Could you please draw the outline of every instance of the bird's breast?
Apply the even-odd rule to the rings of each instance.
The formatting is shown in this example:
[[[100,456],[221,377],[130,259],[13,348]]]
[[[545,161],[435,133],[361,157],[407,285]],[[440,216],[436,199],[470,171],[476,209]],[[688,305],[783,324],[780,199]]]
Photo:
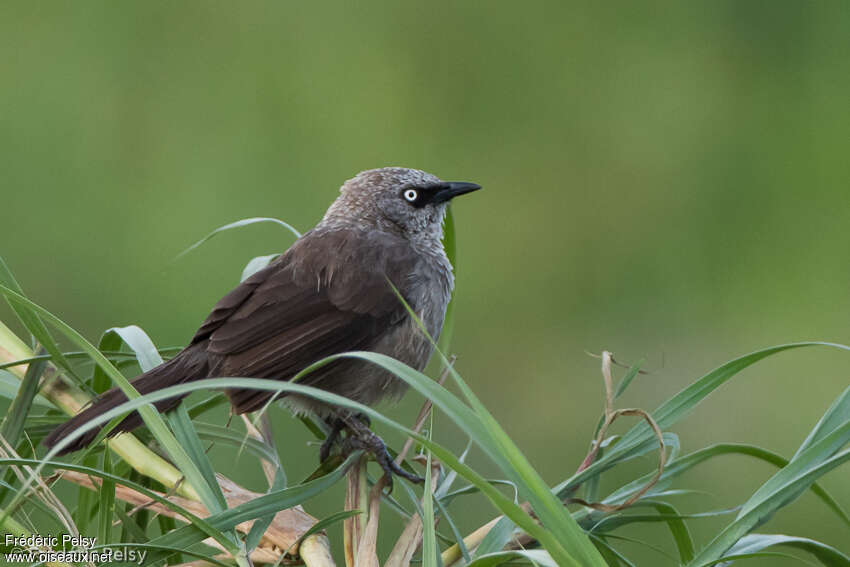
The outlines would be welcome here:
[[[408,289],[405,295],[414,311],[435,340],[441,331],[446,309],[451,296],[454,282],[451,266],[444,253],[431,255],[425,255],[414,271],[409,277]]]
[[[420,371],[426,365],[433,351],[432,338],[435,342],[441,333],[447,306],[452,293],[453,281],[451,267],[444,254],[431,256],[426,254],[409,275],[404,289],[402,293],[416,317],[406,316],[393,334],[393,356]],[[422,325],[427,331],[427,335],[422,329]]]

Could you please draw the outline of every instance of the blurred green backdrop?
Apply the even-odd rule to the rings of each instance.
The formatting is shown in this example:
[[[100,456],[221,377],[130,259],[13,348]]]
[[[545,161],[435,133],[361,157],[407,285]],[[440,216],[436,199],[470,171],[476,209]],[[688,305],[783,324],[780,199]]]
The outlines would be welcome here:
[[[363,169],[393,164],[422,168],[445,178],[476,181],[486,190],[455,203],[459,248],[455,350],[462,373],[551,483],[561,480],[579,464],[603,402],[597,361],[584,353],[609,349],[627,363],[645,357],[652,374],[640,377],[623,403],[651,408],[702,373],[737,355],[772,344],[812,338],[850,343],[850,191],[850,4],[843,2],[476,2],[447,3],[3,2],[0,8],[0,250],[30,296],[94,339],[107,327],[137,323],[161,346],[185,343],[213,303],[235,283],[247,258],[283,250],[292,240],[283,230],[264,225],[222,235],[179,261],[172,261],[181,250],[216,226],[247,216],[278,216],[305,230],[318,220],[344,180]],[[849,354],[812,349],[784,355],[750,369],[716,394],[678,428],[686,451],[717,441],[751,441],[789,456],[829,403],[848,383]],[[737,505],[773,471],[717,461],[689,479],[711,495],[690,498],[690,511]],[[848,552],[846,532],[807,494],[764,529],[818,537]],[[309,473],[317,459],[304,428],[277,410],[280,442],[292,447],[290,479]],[[847,472],[837,471],[823,482],[846,506],[850,503]],[[220,458],[223,472],[261,488],[261,474]],[[469,529],[490,517],[488,506],[480,502],[463,520]],[[660,527],[627,532],[668,546],[669,535]],[[339,495],[321,500],[310,510],[320,515],[341,507]],[[405,420],[420,403],[412,396],[390,413]],[[720,524],[708,519],[694,526],[704,541]],[[464,445],[446,425],[437,435],[456,448]]]

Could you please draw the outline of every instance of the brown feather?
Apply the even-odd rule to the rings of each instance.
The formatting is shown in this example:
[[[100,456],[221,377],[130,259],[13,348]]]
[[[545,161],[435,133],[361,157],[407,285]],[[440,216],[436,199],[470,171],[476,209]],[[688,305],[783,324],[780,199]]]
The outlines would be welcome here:
[[[330,355],[351,350],[371,350],[389,328],[399,324],[406,316],[405,309],[387,278],[405,280],[413,266],[408,242],[401,238],[384,234],[379,244],[369,232],[354,229],[308,233],[287,252],[270,265],[247,280],[218,304],[193,341],[206,341],[206,350],[210,360],[210,375],[243,376],[288,380],[304,368]],[[242,390],[228,393],[238,414],[256,409],[272,395],[267,392]],[[353,361],[338,361],[303,378],[302,384],[319,385],[330,375],[345,372],[346,366],[356,366]]]

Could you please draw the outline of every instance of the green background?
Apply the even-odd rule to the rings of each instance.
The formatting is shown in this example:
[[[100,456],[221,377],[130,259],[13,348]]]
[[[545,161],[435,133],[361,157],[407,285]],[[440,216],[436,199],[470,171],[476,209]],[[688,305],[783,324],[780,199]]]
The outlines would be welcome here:
[[[305,231],[320,218],[342,182],[360,170],[392,164],[421,168],[447,179],[479,182],[485,191],[458,200],[454,208],[458,234],[457,323],[453,350],[463,375],[550,483],[560,481],[579,465],[603,402],[598,362],[585,353],[611,349],[623,363],[645,358],[651,374],[639,377],[622,403],[650,409],[701,374],[735,356],[773,344],[812,338],[850,343],[850,187],[850,4],[843,2],[483,2],[353,3],[102,2],[0,3],[0,251],[30,296],[94,340],[108,327],[138,323],[162,346],[184,344],[216,300],[234,285],[248,258],[283,250],[293,241],[285,231],[267,224],[228,233],[175,262],[178,252],[217,226],[249,216],[276,216]],[[719,440],[755,443],[790,456],[826,407],[848,383],[850,355],[837,351],[811,349],[782,355],[742,373],[677,428],[686,452]],[[685,512],[737,506],[773,471],[767,466],[728,460],[715,462],[683,479],[706,493],[681,499]],[[847,531],[811,495],[805,495],[761,531],[813,536],[848,552]],[[293,481],[312,470],[317,454],[304,427],[275,409],[278,437]],[[261,490],[261,472],[249,458],[234,465],[231,452],[213,452],[222,471]],[[490,506],[472,497],[459,518],[468,530],[491,518]],[[823,482],[844,505],[850,505],[847,471],[836,471]],[[622,531],[670,548],[669,534],[660,526]],[[342,507],[341,493],[333,493],[307,509],[320,516]],[[420,402],[412,395],[389,414],[410,422]],[[647,564],[673,564],[659,556],[627,544],[622,549]],[[464,445],[442,418],[435,435],[456,449]],[[715,520],[697,520],[694,533],[705,542],[721,525]],[[630,472],[652,469],[646,459]]]

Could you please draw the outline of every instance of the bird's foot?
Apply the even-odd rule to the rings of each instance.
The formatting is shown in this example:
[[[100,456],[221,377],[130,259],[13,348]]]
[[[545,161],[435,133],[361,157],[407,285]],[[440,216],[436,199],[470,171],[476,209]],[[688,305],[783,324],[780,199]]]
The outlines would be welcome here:
[[[319,453],[319,460],[320,464],[325,462],[329,457],[334,446],[339,440],[341,432],[346,429],[351,430],[351,427],[348,422],[352,421],[356,421],[360,424],[365,424],[366,429],[371,426],[371,420],[365,414],[356,414],[358,415],[345,417],[335,416],[329,417],[324,420],[330,431],[321,445]]]
[[[399,476],[415,483],[424,483],[424,478],[405,470],[396,463],[390,455],[383,440],[358,418],[345,419],[345,425],[349,432],[343,443],[343,454],[347,455],[356,450],[365,450],[374,456],[377,462],[384,472],[385,483],[391,493],[393,488],[393,475]]]

